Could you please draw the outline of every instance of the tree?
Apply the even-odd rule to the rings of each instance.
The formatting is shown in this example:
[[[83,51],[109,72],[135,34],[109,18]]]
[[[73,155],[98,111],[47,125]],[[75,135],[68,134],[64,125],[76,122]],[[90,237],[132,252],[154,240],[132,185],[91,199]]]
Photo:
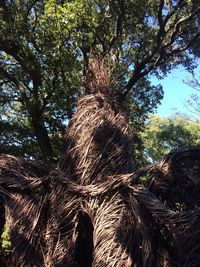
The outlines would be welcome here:
[[[162,97],[162,92],[160,86],[152,88],[148,80],[149,74],[153,74],[160,77],[179,64],[183,64],[188,68],[192,68],[192,49],[199,38],[198,24],[200,9],[197,0],[189,1],[184,0],[174,1],[141,1],[136,0],[128,1],[60,1],[56,0],[44,1],[11,1],[1,0],[0,29],[1,33],[0,44],[0,55],[1,101],[4,113],[6,108],[16,117],[10,126],[20,121],[22,112],[25,119],[19,126],[28,131],[31,138],[29,142],[34,149],[35,155],[26,152],[26,156],[39,157],[44,159],[53,158],[58,154],[63,133],[64,125],[74,112],[76,99],[84,92],[92,92],[94,84],[91,80],[96,75],[90,67],[95,56],[103,65],[109,69],[109,85],[112,89],[114,96],[131,115],[132,123],[136,129],[140,119],[136,116],[153,110]],[[1,122],[6,128],[7,117],[2,116]],[[11,143],[19,150],[20,145],[16,146],[19,140]],[[35,139],[40,147],[41,154],[35,146]],[[144,87],[149,87],[148,92],[145,92]]]
[[[179,159],[164,161],[170,171],[158,164],[141,170],[136,170],[131,123],[141,123],[137,115],[145,117],[147,111],[152,111],[162,95],[160,87],[152,87],[147,77],[151,73],[158,75],[164,74],[181,62],[189,67],[194,57],[190,53],[192,47],[199,37],[198,22],[200,9],[197,1],[91,1],[87,0],[77,1],[1,1],[1,31],[0,44],[2,96],[3,109],[7,108],[7,113],[1,117],[1,123],[6,126],[6,122],[18,131],[21,123],[22,130],[32,127],[33,135],[39,144],[43,159],[47,160],[53,157],[52,141],[54,132],[61,133],[63,124],[63,111],[66,104],[68,118],[73,114],[75,98],[82,95],[66,131],[63,151],[56,167],[39,162],[24,160],[3,154],[0,158],[0,228],[2,233],[5,222],[9,225],[11,243],[13,247],[10,266],[20,267],[39,266],[100,267],[119,266],[173,266],[176,261],[179,266],[199,266],[200,245],[198,241],[199,223],[199,190],[195,195],[196,202],[191,209],[187,202],[188,198],[176,197],[169,203],[166,194],[171,184],[177,184],[177,177],[184,175],[184,189],[199,188],[199,171],[184,162],[184,170],[180,169],[185,155],[190,164],[195,160],[199,169],[199,149],[177,154]],[[154,178],[147,188],[141,184],[140,177],[155,172]],[[121,111],[122,107],[129,114],[130,124]],[[17,118],[20,113],[22,122]],[[192,25],[192,32],[187,30]],[[187,175],[191,169],[189,180]],[[11,141],[16,146],[16,140]]]
[[[147,161],[154,162],[161,160],[162,157],[174,149],[187,148],[200,145],[200,122],[197,120],[192,120],[186,119],[182,117],[174,116],[170,118],[161,118],[155,115],[150,117],[147,121],[145,130],[141,134],[142,139],[144,143],[144,155]]]
[[[200,88],[199,77],[197,77],[196,72],[195,70],[191,71],[190,72],[192,76],[192,79],[185,81],[186,84],[196,91],[196,93],[193,93],[190,97],[187,102],[187,107],[190,112],[196,116],[200,117],[200,97],[199,92],[200,94]]]
[[[187,101],[187,108],[191,113],[197,117],[199,117],[200,115],[200,98],[199,94],[192,94],[188,100]]]

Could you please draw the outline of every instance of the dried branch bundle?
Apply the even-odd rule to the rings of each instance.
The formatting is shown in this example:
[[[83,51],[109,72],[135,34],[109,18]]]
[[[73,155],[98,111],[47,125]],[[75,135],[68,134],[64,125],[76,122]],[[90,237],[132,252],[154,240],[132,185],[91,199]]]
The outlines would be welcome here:
[[[63,171],[68,178],[81,184],[93,184],[100,181],[105,181],[109,175],[123,174],[132,172],[134,168],[133,147],[131,139],[131,130],[124,116],[118,109],[116,104],[103,94],[99,93],[86,96],[79,101],[77,110],[66,132],[65,138],[64,151],[59,164],[59,168]]]
[[[86,94],[99,93],[97,92],[102,93],[105,95],[110,95],[111,93],[111,86],[112,82],[111,79],[112,73],[110,65],[109,67],[105,62],[105,58],[104,60],[99,56],[91,54],[91,59],[89,64],[87,70],[85,77],[85,82]]]
[[[0,197],[3,204],[0,209],[2,225],[0,225],[1,232],[5,219],[10,228],[13,250],[10,261],[9,266],[22,267],[56,267],[60,266],[77,267],[117,267],[128,266],[133,267],[180,266],[187,267],[200,265],[199,224],[200,215],[199,204],[199,188],[200,148],[177,151],[170,154],[159,163],[138,171],[134,169],[133,147],[131,140],[131,132],[124,116],[119,110],[115,102],[106,95],[99,92],[86,96],[79,101],[77,110],[66,132],[64,151],[57,168],[44,168],[38,164],[28,163],[7,155],[1,156],[0,161],[1,170],[0,177]],[[140,176],[151,176],[150,183],[145,187],[140,181]]]

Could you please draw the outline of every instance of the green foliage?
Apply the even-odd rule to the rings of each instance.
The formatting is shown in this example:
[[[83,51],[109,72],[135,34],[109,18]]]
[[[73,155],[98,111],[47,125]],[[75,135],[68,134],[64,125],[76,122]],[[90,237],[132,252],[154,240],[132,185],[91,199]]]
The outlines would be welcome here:
[[[161,118],[152,114],[147,122],[145,131],[141,133],[141,137],[143,141],[145,150],[144,151],[144,155],[148,161],[153,162],[161,160],[162,157],[168,153],[173,149],[180,148],[185,148],[193,146],[196,146],[200,144],[200,122],[196,120],[191,120],[176,116],[169,118]]]
[[[5,224],[3,233],[1,237],[2,241],[2,247],[5,253],[9,253],[11,252],[11,248],[10,235],[9,230],[7,225]]]
[[[10,151],[13,146],[13,153],[25,157],[31,157],[49,159],[57,158],[66,122],[71,118],[76,107],[75,102],[85,90],[85,81],[93,56],[99,57],[110,70],[110,86],[113,91],[113,95],[121,102],[121,106],[128,115],[135,132],[139,132],[147,113],[153,112],[163,96],[162,88],[153,86],[149,82],[149,73],[161,77],[180,63],[192,70],[194,59],[192,54],[198,39],[198,30],[197,23],[199,19],[200,10],[196,1],[127,0],[123,1],[99,0],[75,0],[71,1],[51,0],[36,1],[26,0],[2,0],[0,4],[0,94],[1,114],[0,122],[4,130],[2,134],[2,152]],[[5,132],[9,134],[5,138]]]

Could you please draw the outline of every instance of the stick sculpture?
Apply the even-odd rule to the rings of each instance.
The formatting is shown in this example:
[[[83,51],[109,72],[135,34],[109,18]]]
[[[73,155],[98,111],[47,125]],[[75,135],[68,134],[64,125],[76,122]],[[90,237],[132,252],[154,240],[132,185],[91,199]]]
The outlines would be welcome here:
[[[0,175],[1,221],[0,228],[2,233],[5,222],[9,226],[12,249],[11,257],[5,260],[3,253],[1,257],[1,266],[24,267],[123,267],[134,267],[179,266],[183,267],[200,266],[200,228],[199,224],[200,216],[199,208],[200,200],[199,194],[200,178],[200,148],[175,151],[169,155],[161,162],[141,170],[135,170],[131,130],[117,103],[107,89],[98,83],[99,87],[80,99],[77,105],[77,109],[66,131],[64,149],[58,165],[52,168],[32,162],[27,162],[9,155],[2,155],[0,159],[1,170]],[[148,184],[144,186],[140,180],[140,176],[149,176]]]

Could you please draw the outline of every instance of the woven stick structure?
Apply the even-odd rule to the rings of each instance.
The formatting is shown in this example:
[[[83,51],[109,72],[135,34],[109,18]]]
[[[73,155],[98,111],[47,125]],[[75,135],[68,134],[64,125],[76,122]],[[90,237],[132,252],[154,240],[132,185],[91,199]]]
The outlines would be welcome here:
[[[7,222],[11,231],[11,238],[13,249],[10,266],[186,266],[199,266],[199,253],[200,249],[198,239],[200,213],[198,208],[190,210],[189,207],[177,211],[177,207],[169,210],[168,205],[175,205],[173,197],[170,203],[165,204],[163,190],[160,191],[160,197],[151,192],[158,191],[158,184],[161,180],[161,172],[165,173],[167,179],[166,166],[172,164],[176,158],[175,154],[179,157],[187,152],[194,156],[194,150],[199,157],[198,149],[176,152],[173,156],[173,161],[170,155],[161,163],[137,172],[126,175],[117,175],[109,176],[107,181],[101,182],[95,184],[81,185],[67,178],[64,173],[57,169],[53,171],[47,176],[37,177],[34,173],[40,174],[40,170],[13,157],[3,155],[0,162],[3,166],[1,174],[1,195],[5,205]],[[148,189],[138,182],[138,178],[145,174],[149,174],[153,177]],[[169,184],[172,180],[172,175],[170,171]],[[4,218],[3,211],[0,217]],[[181,183],[183,187],[188,185]]]
[[[91,94],[84,96],[78,103],[78,108],[66,131],[64,149],[57,167],[23,161],[10,155],[1,155],[0,160],[0,197],[1,201],[0,212],[0,228],[1,234],[5,223],[9,226],[12,246],[12,252],[8,260],[1,252],[0,262],[1,266],[22,267],[171,267],[189,267],[200,266],[200,247],[199,236],[200,228],[200,196],[199,192],[200,184],[200,148],[175,151],[166,156],[161,162],[140,170],[135,170],[131,130],[124,116],[120,111],[116,103],[109,94],[105,94],[103,90],[97,90]],[[145,187],[139,179],[144,176],[149,176],[149,182]]]

